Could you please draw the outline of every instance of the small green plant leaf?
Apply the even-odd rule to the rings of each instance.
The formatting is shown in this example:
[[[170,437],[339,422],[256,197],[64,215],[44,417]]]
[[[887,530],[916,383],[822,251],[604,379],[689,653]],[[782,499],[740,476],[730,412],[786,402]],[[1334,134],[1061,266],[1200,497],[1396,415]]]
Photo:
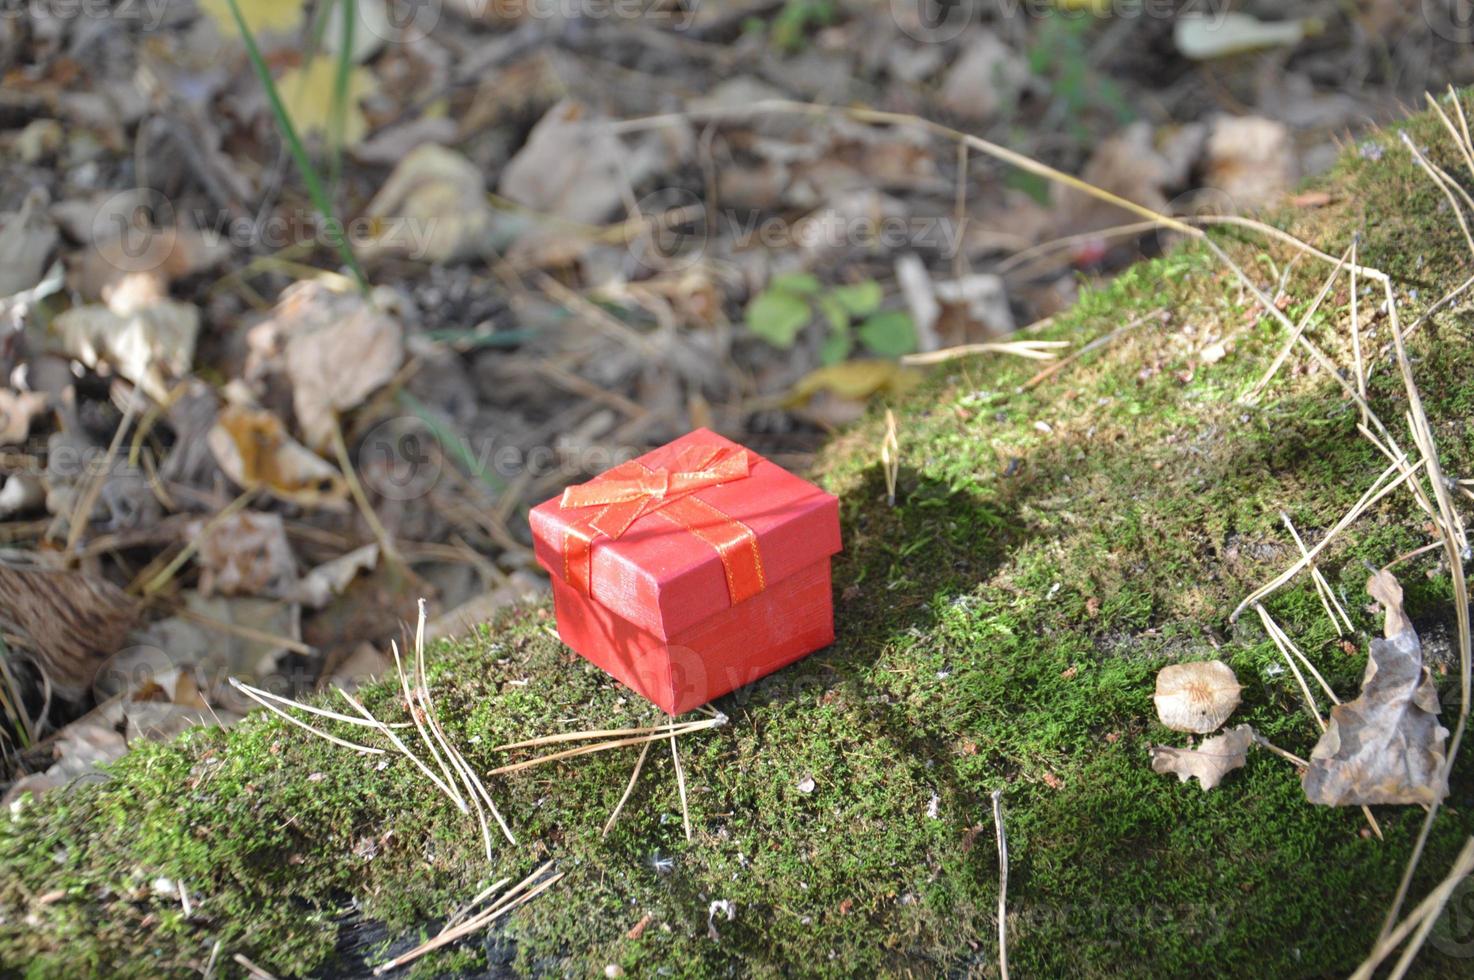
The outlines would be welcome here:
[[[836,287],[830,294],[852,318],[866,317],[876,312],[879,308],[884,296],[882,286],[872,279],[855,284]]]
[[[811,295],[821,291],[822,285],[818,278],[811,274],[805,273],[792,273],[775,277],[769,284],[768,289],[802,295]]]
[[[852,340],[848,331],[844,330],[830,335],[820,347],[820,361],[825,365],[833,365],[844,361],[849,355],[852,348]]]
[[[847,334],[850,323],[850,315],[844,306],[831,294],[824,294],[816,297],[816,304],[831,328],[831,331],[837,334]]]
[[[899,311],[881,311],[870,316],[858,329],[859,340],[872,352],[882,356],[898,356],[916,351],[917,338],[913,322],[909,314]]]
[[[791,348],[800,332],[809,321],[812,314],[808,303],[801,295],[775,288],[770,288],[757,296],[748,304],[745,317],[748,328],[755,334],[773,346],[783,349]]]

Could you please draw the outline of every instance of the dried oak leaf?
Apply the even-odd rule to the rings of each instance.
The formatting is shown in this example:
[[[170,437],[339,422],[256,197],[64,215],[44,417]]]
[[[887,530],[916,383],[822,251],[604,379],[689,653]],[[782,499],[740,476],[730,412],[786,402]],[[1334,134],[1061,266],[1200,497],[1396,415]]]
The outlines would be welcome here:
[[[1169,665],[1158,673],[1154,700],[1159,718],[1164,725],[1176,731],[1204,734],[1217,730],[1228,718],[1240,702],[1240,686],[1232,669],[1220,660]]]
[[[198,544],[198,561],[201,571],[199,588],[202,594],[284,596],[297,586],[295,559],[287,539],[281,515],[271,513],[244,511],[211,523],[203,520],[193,521],[186,531]]]
[[[0,387],[0,445],[20,445],[28,438],[34,419],[46,411],[49,400],[44,393],[16,391]]]
[[[359,572],[371,570],[377,566],[379,557],[379,545],[368,544],[315,567],[293,586],[287,597],[309,608],[320,609],[335,597],[344,593]]]
[[[222,409],[207,438],[207,443],[218,464],[230,479],[244,488],[260,487],[279,499],[304,506],[343,511],[347,509],[347,486],[342,476],[334,467],[290,437],[279,417],[268,411],[228,405]]]
[[[396,374],[404,359],[402,327],[371,300],[355,292],[338,292],[318,281],[306,281],[287,288],[268,320],[251,331],[265,342],[268,337],[280,345],[282,366],[292,386],[294,410],[306,443],[315,450],[331,444],[338,414],[356,407]]]
[[[1226,733],[1206,739],[1198,749],[1184,749],[1154,745],[1150,750],[1153,770],[1159,773],[1175,773],[1182,783],[1195,776],[1204,791],[1212,790],[1227,773],[1245,765],[1247,752],[1254,742],[1254,731],[1249,725],[1240,725]]]
[[[374,220],[372,237],[360,251],[366,261],[392,254],[432,262],[447,262],[485,255],[496,243],[498,214],[487,201],[482,170],[458,152],[426,142],[403,157],[366,209],[365,217]]]
[[[1429,670],[1423,665],[1419,638],[1401,610],[1401,590],[1391,575],[1383,570],[1369,580],[1368,591],[1385,605],[1389,638],[1372,640],[1360,697],[1332,708],[1329,725],[1314,749],[1301,783],[1310,802],[1324,805],[1433,804],[1448,792],[1444,779],[1446,730],[1438,723],[1439,698]]]
[[[60,314],[52,321],[51,327],[61,351],[93,369],[106,360],[120,375],[138,385],[155,400],[165,402],[173,380],[185,377],[192,366],[200,321],[200,310],[193,305],[163,298],[139,303],[123,301],[107,306],[97,304],[75,307]]]

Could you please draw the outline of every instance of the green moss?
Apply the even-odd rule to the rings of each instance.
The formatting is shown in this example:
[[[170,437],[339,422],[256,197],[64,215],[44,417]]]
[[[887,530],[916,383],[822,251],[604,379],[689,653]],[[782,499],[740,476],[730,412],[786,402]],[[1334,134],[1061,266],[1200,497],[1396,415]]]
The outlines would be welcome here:
[[[1153,674],[1166,663],[1215,655],[1231,663],[1246,688],[1238,719],[1303,756],[1318,732],[1256,618],[1228,619],[1240,599],[1295,559],[1280,511],[1311,539],[1335,524],[1385,464],[1355,431],[1359,414],[1334,383],[1295,354],[1256,405],[1239,402],[1284,344],[1284,332],[1205,251],[1187,246],[1091,292],[1042,335],[1084,343],[1144,319],[1036,387],[1020,389],[1040,365],[1006,358],[954,363],[898,409],[903,459],[897,507],[886,507],[875,418],[839,438],[818,477],[841,497],[846,551],[835,560],[838,639],[831,648],[719,702],[732,724],[686,739],[683,750],[696,841],[685,842],[669,752],[654,750],[622,820],[606,840],[599,831],[627,783],[635,748],[493,779],[490,786],[520,838],[486,867],[474,828],[399,758],[354,756],[265,717],[134,751],[102,781],[52,795],[0,822],[0,963],[41,976],[190,974],[219,946],[279,973],[354,972],[418,941],[479,886],[554,857],[567,878],[496,931],[416,967],[425,976],[509,963],[522,972],[588,975],[618,963],[632,976],[963,974],[994,971],[997,857],[988,794],[1003,790],[1010,840],[1010,957],[1020,975],[1181,976],[1211,963],[1215,975],[1314,976],[1348,971],[1369,947],[1423,816],[1417,808],[1376,808],[1386,840],[1370,839],[1360,811],[1309,806],[1290,766],[1262,752],[1210,794],[1150,771],[1147,746],[1185,741],[1154,722]],[[556,643],[545,607],[522,608],[473,639],[432,650],[434,689],[449,730],[481,772],[503,762],[489,747],[540,733],[646,723],[655,712]],[[1336,252],[1360,229],[1365,261],[1391,271],[1412,310],[1462,279],[1468,259],[1450,213],[1389,134],[1380,162],[1350,154],[1327,183],[1335,203],[1289,217],[1291,230]],[[1399,493],[1376,505],[1320,562],[1360,629],[1348,653],[1303,576],[1265,604],[1340,692],[1356,690],[1376,621],[1365,607],[1364,570],[1429,541],[1419,512]],[[1468,420],[1474,401],[1474,351],[1447,326],[1414,335],[1415,369],[1451,473],[1474,472]],[[1414,890],[1427,890],[1470,829],[1474,773],[1461,764]],[[1449,575],[1428,556],[1402,567],[1410,614],[1425,629],[1451,620]],[[1372,404],[1391,422],[1404,403],[1381,323],[1368,343]],[[1352,363],[1343,284],[1308,333],[1339,365]],[[1274,281],[1293,253],[1243,239],[1232,250],[1261,280]],[[1302,260],[1287,279],[1293,317],[1328,269]],[[1435,124],[1419,117],[1406,128],[1453,172],[1459,168]],[[195,915],[150,886],[159,875],[186,883]],[[1422,962],[1432,974],[1457,975],[1463,963],[1429,947]],[[379,685],[365,696],[386,717],[396,717],[392,689]],[[1226,340],[1226,357],[1206,360],[1203,348]],[[1456,684],[1441,678],[1445,705],[1457,704]]]

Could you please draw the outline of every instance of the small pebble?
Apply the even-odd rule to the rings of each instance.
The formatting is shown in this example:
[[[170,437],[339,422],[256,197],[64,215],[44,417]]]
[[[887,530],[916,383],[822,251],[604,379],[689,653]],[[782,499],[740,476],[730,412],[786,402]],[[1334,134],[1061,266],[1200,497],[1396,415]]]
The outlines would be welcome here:
[[[816,787],[816,781],[810,776],[806,775],[799,780],[797,787],[800,792],[807,795],[812,793]]]

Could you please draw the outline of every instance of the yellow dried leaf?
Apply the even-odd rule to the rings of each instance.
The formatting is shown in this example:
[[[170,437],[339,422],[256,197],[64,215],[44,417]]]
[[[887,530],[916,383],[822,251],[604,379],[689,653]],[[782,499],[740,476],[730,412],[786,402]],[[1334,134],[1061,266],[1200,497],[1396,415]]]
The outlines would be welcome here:
[[[268,33],[286,33],[295,29],[301,21],[303,13],[303,0],[237,0],[242,17],[252,34]],[[238,29],[228,0],[198,0],[199,9],[215,21],[224,35],[231,37],[237,36]]]
[[[808,374],[793,387],[788,400],[791,405],[801,404],[819,392],[826,391],[844,398],[860,400],[882,392],[892,395],[902,395],[914,388],[922,378],[921,373],[887,360],[856,360],[822,367]]]
[[[338,510],[347,509],[347,485],[337,469],[291,438],[280,418],[268,411],[227,405],[221,412],[206,441],[217,462],[232,481],[245,488],[261,488],[277,498],[304,506]]]
[[[329,136],[334,135],[333,120],[336,62],[331,56],[318,55],[301,67],[288,70],[278,79],[277,85],[293,124],[303,136],[312,133]],[[376,90],[376,80],[367,69],[355,67],[350,71],[345,97],[341,136],[342,146],[353,146],[362,140],[367,131],[367,121],[358,103]]]

